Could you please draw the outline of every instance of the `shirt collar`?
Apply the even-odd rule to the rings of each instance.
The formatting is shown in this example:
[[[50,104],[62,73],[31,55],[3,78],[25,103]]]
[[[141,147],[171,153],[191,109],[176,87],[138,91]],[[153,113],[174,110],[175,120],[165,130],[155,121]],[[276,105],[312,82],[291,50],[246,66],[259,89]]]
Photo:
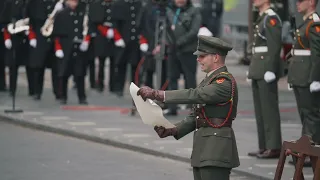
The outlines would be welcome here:
[[[208,77],[212,74],[219,69],[223,67],[225,67],[225,65],[221,66],[213,70],[208,73],[207,73],[206,77]]]
[[[304,22],[307,18],[308,20],[308,17],[312,15],[315,11],[313,11],[303,16],[303,17]]]

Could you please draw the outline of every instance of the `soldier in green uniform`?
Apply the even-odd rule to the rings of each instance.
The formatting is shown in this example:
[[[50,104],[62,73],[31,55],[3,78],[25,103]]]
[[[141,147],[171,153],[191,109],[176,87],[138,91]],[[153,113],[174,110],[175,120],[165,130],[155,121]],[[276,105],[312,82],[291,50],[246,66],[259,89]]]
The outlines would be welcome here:
[[[311,141],[317,144],[320,144],[320,19],[318,15],[315,11],[318,0],[299,0],[297,3],[297,11],[303,15],[303,22],[297,27],[295,34],[295,42],[291,52],[292,56],[289,60],[288,77],[288,82],[291,86],[293,88],[301,121],[303,126],[302,131],[302,135],[305,135],[309,136]]]
[[[278,97],[278,80],[282,77],[284,72],[282,61],[280,57],[281,45],[281,32],[282,24],[279,17],[270,7],[270,0],[254,0],[254,4],[259,10],[259,16],[254,24],[254,34],[252,52],[252,57],[248,73],[248,79],[251,79],[253,95],[255,115],[256,119],[259,149],[258,151],[248,153],[249,156],[254,156],[260,158],[279,158],[282,144],[281,132],[280,115]]]
[[[193,104],[193,111],[183,120],[176,124],[176,128],[167,128],[155,126],[155,130],[158,134],[160,138],[164,138],[168,136],[172,136],[177,140],[194,131],[194,136],[193,149],[191,157],[191,163],[195,180],[229,180],[230,173],[231,169],[240,166],[236,141],[234,132],[232,128],[232,123],[235,118],[237,113],[238,95],[237,85],[233,76],[229,73],[225,64],[225,58],[227,54],[232,48],[230,45],[215,37],[203,36],[199,36],[197,51],[194,54],[198,56],[197,60],[201,66],[201,70],[208,74],[197,87],[193,89],[176,90],[166,91],[155,90],[148,87],[141,87],[138,93],[145,101],[147,98],[165,103],[178,104]]]

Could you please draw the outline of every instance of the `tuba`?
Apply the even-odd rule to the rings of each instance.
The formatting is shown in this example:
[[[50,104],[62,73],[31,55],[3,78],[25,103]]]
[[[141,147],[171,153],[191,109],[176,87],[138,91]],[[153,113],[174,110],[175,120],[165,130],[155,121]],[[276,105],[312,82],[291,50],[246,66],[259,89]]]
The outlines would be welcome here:
[[[40,30],[42,35],[46,37],[48,37],[52,34],[53,30],[54,22],[54,18],[56,14],[58,11],[57,7],[56,9],[55,7],[53,11],[46,20],[44,24],[41,28]],[[56,4],[60,3],[62,3],[65,1],[63,0],[58,0],[60,1]]]
[[[26,19],[21,19],[15,22],[8,24],[7,28],[9,33],[12,34],[16,34],[24,31],[28,31],[30,27],[29,26],[29,18],[24,18]]]

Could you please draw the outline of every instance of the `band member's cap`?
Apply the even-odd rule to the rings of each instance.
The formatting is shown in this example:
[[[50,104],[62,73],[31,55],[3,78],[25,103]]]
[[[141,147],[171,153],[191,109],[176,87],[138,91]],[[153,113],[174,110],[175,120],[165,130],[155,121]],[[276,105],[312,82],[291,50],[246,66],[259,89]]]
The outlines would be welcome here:
[[[198,42],[197,51],[192,54],[197,55],[201,55],[214,54],[218,54],[222,56],[225,56],[229,53],[227,52],[233,49],[233,48],[231,45],[218,38],[209,36],[199,35],[198,38]]]

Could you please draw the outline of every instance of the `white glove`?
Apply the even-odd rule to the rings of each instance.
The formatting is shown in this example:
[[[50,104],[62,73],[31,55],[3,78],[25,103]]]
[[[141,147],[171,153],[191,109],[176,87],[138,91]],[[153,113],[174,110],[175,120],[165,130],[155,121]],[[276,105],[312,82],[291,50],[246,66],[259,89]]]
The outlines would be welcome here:
[[[125,47],[125,43],[123,39],[120,39],[116,41],[115,44],[116,46],[121,47]]]
[[[29,45],[34,48],[36,48],[37,44],[37,40],[36,39],[32,39],[29,41]]]
[[[85,52],[88,50],[89,44],[89,43],[85,41],[81,43],[79,47],[80,51]]]
[[[55,5],[54,10],[55,8],[58,12],[59,11],[63,9],[63,4],[59,2]]]
[[[288,90],[291,91],[293,90],[292,86],[290,85],[292,84],[288,84]]]
[[[7,49],[11,49],[12,47],[12,41],[10,39],[6,39],[8,40],[5,40],[5,46]]]
[[[114,32],[112,28],[109,28],[107,32],[107,36],[106,37],[110,39],[112,39],[114,36]]]
[[[201,27],[198,32],[198,35],[211,36],[213,36],[212,32],[207,28],[205,27]]]
[[[275,74],[273,72],[269,71],[267,71],[264,75],[264,80],[268,83],[269,83],[275,80],[276,78]]]
[[[319,92],[320,90],[320,82],[316,81],[313,81],[310,85],[310,92]]]
[[[252,84],[252,80],[248,78],[248,76],[249,72],[247,70],[246,72],[246,79],[247,83],[251,85]]]
[[[55,52],[55,56],[61,59],[62,58],[64,57],[64,54],[62,50],[58,50]]]
[[[140,49],[142,52],[146,52],[148,49],[148,44],[144,43],[140,45]]]

